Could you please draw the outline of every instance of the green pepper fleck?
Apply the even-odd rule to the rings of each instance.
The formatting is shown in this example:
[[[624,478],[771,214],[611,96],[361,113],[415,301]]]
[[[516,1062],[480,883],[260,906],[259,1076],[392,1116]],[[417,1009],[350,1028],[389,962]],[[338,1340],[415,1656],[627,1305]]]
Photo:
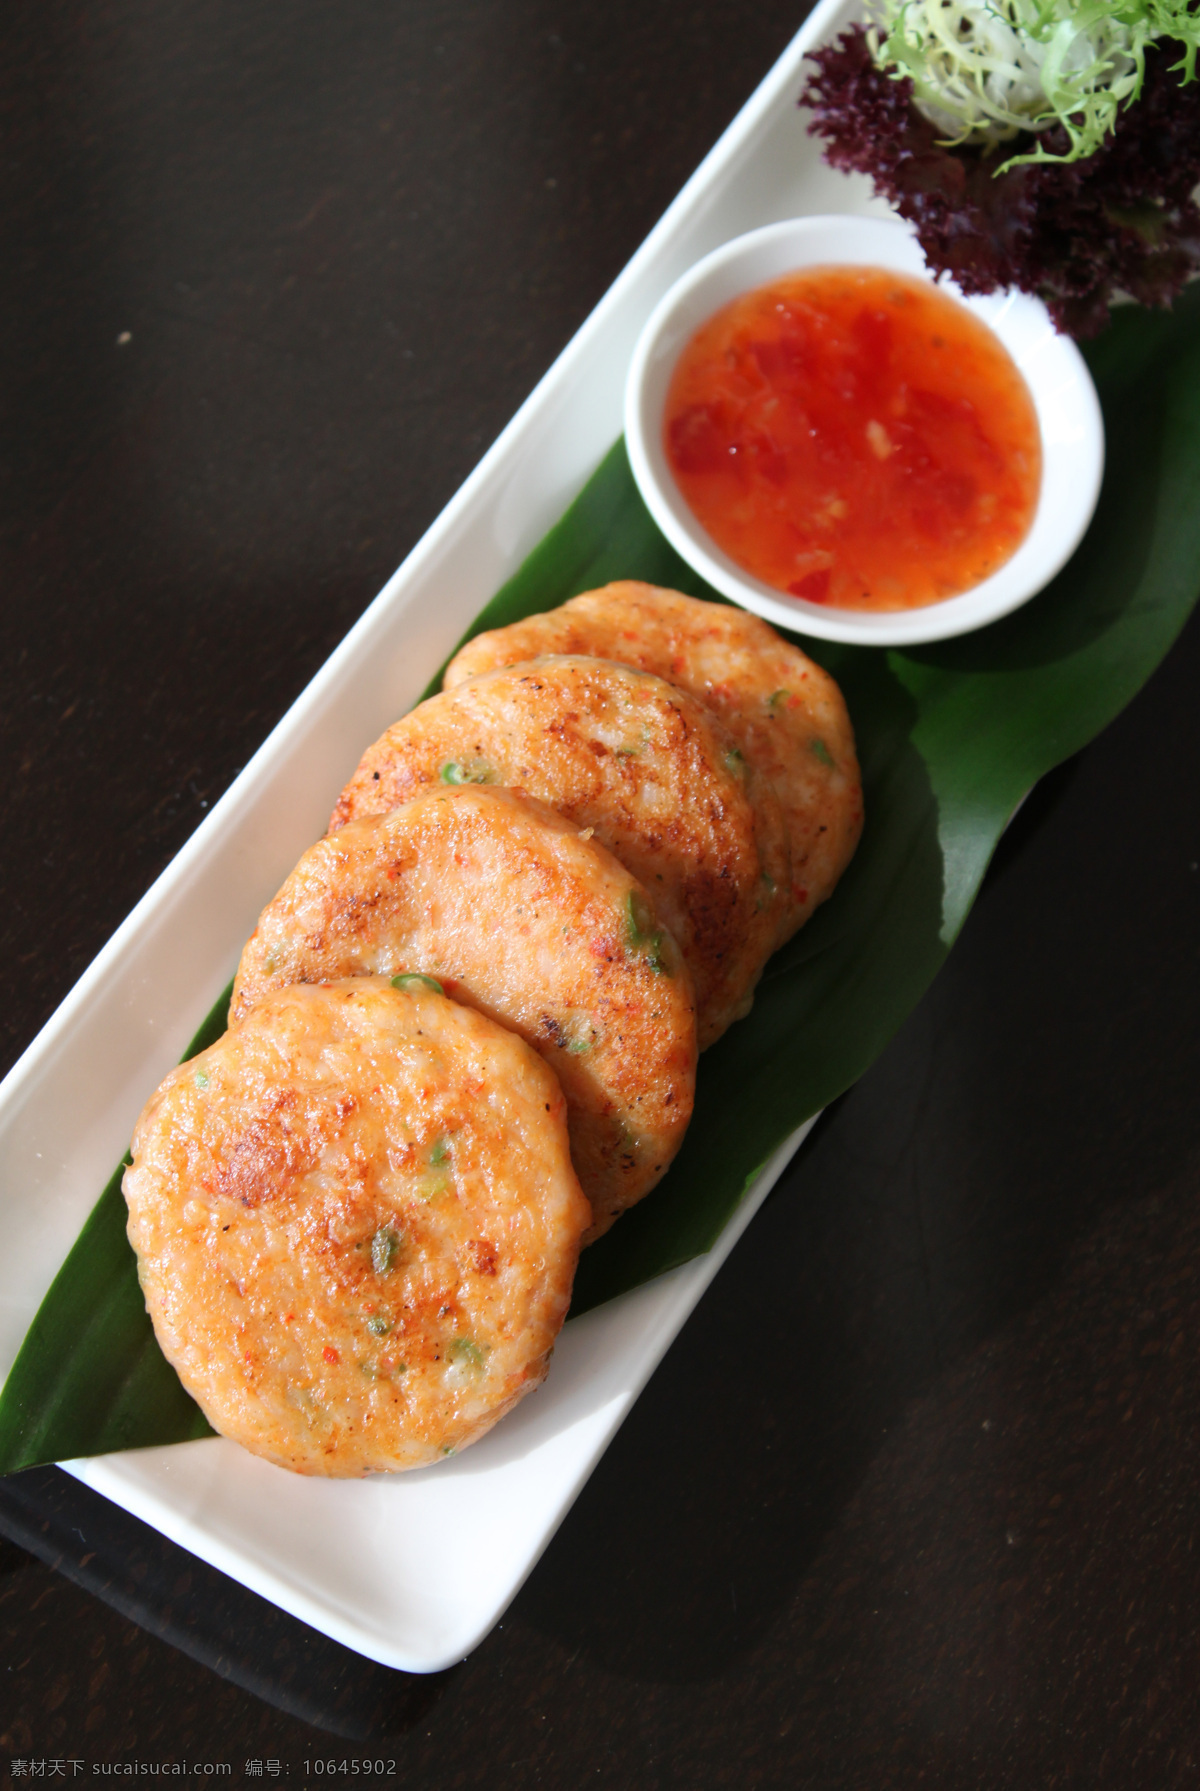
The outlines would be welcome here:
[[[623,758],[634,758],[640,756],[651,743],[651,733],[649,728],[643,724],[641,730],[641,738],[635,743],[627,743],[614,749],[616,757]]]
[[[431,1149],[429,1160],[431,1165],[441,1165],[447,1162],[450,1156],[450,1139],[442,1135],[435,1141]]]
[[[835,762],[824,741],[819,737],[813,737],[810,741],[810,749],[818,760],[830,768],[834,768]]]
[[[381,1275],[390,1272],[396,1261],[402,1242],[402,1235],[389,1225],[378,1228],[371,1241],[371,1260],[374,1271]]]
[[[479,761],[463,764],[451,761],[442,766],[440,772],[441,781],[449,785],[455,785],[489,783],[493,781],[493,773],[487,765]]]
[[[490,1352],[486,1346],[481,1345],[469,1337],[459,1335],[451,1339],[446,1352],[452,1362],[468,1367],[476,1372],[482,1372],[487,1356]]]
[[[586,1037],[575,1037],[568,1042],[567,1049],[569,1054],[578,1055],[584,1054],[592,1049],[593,1040]]]
[[[391,1321],[381,1314],[377,1314],[367,1318],[367,1328],[374,1336],[385,1336],[393,1329]]]
[[[631,891],[626,899],[626,941],[629,949],[645,953],[652,969],[660,973],[671,975],[670,971],[662,955],[663,935],[655,926],[655,914],[640,891]]]
[[[452,1181],[449,1170],[444,1166],[425,1170],[417,1177],[415,1190],[419,1198],[428,1203],[438,1198],[449,1191]]]
[[[785,688],[780,688],[771,694],[768,700],[768,706],[772,708],[777,708],[781,702],[788,698],[790,694],[789,690]]]
[[[391,985],[398,989],[404,989],[414,985],[422,985],[440,994],[444,994],[444,989],[441,983],[434,978],[422,973],[403,973],[391,978]]]
[[[207,1073],[202,1069],[197,1069],[194,1073],[195,1086],[202,1090],[208,1087],[209,1083],[209,1078]]]
[[[724,758],[726,768],[736,775],[740,776],[744,773],[746,761],[739,749],[732,747],[725,753]]]

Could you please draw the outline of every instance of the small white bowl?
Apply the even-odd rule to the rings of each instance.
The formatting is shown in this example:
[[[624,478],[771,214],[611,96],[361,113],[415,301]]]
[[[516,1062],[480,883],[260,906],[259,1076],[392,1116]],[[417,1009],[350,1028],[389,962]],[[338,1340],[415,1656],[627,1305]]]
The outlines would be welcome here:
[[[765,227],[731,241],[702,260],[675,284],[655,309],[639,338],[628,375],[625,406],[626,438],[632,469],[650,513],[673,546],[715,589],[775,624],[816,637],[872,645],[902,645],[951,637],[985,625],[1022,605],[1049,582],[1074,551],[1095,509],[1103,469],[1104,439],[1100,407],[1087,367],[1074,343],[1057,332],[1042,302],[1016,291],[967,299],[948,281],[940,284],[993,330],[1022,372],[1033,399],[1042,436],[1043,476],[1036,513],[1027,537],[1010,559],[988,579],[957,596],[907,611],[862,611],[819,605],[788,596],[745,571],[723,552],[697,520],[672,477],[662,441],[666,391],[678,356],[699,325],[734,298],[798,268],[819,265],[873,264],[929,278],[915,234],[901,221],[844,216],[804,217]]]

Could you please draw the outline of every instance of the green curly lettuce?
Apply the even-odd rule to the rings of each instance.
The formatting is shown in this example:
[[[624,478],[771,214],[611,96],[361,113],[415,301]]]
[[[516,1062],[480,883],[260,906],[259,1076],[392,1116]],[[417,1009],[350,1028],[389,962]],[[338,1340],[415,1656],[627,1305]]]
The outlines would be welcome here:
[[[1176,40],[1183,52],[1174,67],[1185,82],[1193,80],[1200,39],[1200,13],[1193,10],[1194,0],[878,0],[870,41],[876,62],[896,79],[911,77],[917,106],[946,136],[947,145],[1001,143],[1023,132],[1037,133],[1061,124],[1070,142],[1065,153],[1053,153],[1040,144],[1003,164],[1005,168],[1024,162],[1075,161],[1091,155],[1113,130],[1120,109],[1135,102],[1143,89],[1146,48],[1162,39]]]

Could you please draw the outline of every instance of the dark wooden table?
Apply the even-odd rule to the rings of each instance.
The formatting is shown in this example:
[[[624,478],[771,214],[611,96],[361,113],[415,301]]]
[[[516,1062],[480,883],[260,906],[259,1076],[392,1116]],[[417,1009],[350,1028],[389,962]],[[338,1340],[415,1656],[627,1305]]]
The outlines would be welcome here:
[[[408,1787],[1192,1786],[1200,1750],[1200,1444],[1199,629],[1194,623],[1145,692],[1104,738],[1038,789],[1010,833],[949,967],[876,1067],[825,1119],[678,1342],[503,1623],[464,1665],[426,1680],[384,1671],[311,1633],[51,1469],[0,1486],[0,1760],[230,1762],[232,1778],[306,1776],[316,1760],[391,1759]],[[3,674],[5,1062],[16,1056],[434,516],[593,305],[801,21],[793,6],[525,0],[276,0],[267,8],[229,0],[12,0],[2,23]]]

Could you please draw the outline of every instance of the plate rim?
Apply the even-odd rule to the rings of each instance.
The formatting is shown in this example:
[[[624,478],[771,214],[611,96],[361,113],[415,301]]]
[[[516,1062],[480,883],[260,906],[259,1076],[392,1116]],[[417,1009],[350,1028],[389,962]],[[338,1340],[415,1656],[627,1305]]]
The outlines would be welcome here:
[[[854,0],[822,0],[499,436],[213,808],[122,922],[0,1083],[0,1138],[21,1144],[10,1180],[29,1174],[38,1223],[19,1239],[35,1270],[18,1303],[23,1314],[16,1346],[129,1137],[135,1112],[166,1069],[159,1067],[132,1110],[95,1092],[93,1117],[45,1170],[33,1170],[33,1143],[52,1144],[36,1125],[45,1078],[78,1058],[77,1040],[107,1003],[129,1014],[133,1082],[147,1064],[173,1065],[233,967],[214,968],[205,993],[160,991],[157,1011],[133,975],[186,903],[203,903],[205,883],[233,863],[241,877],[237,842],[256,825],[277,785],[302,783],[306,758],[323,767],[311,808],[321,810],[329,740],[340,741],[335,698],[351,683],[388,673],[372,657],[385,630],[417,641],[407,652],[423,669],[408,682],[413,700],[457,623],[446,607],[433,619],[422,599],[482,503],[491,502],[508,534],[479,555],[481,589],[496,589],[495,564],[513,572],[586,481],[600,456],[588,448],[529,495],[514,519],[505,520],[504,495],[530,478],[528,442],[583,381],[605,330],[631,346],[637,332],[624,315],[640,304],[642,318],[679,270],[702,255],[692,239],[735,234],[720,223],[720,208],[743,179],[761,210],[756,161],[771,130],[796,115],[794,96],[806,50],[855,15]],[[638,1319],[652,1339],[563,1480],[555,1509],[536,1535],[513,1554],[506,1582],[437,1639],[397,1641],[373,1635],[363,1615],[298,1590],[241,1544],[228,1545],[190,1490],[168,1497],[149,1457],[170,1456],[184,1482],[185,1445],[173,1445],[62,1464],[67,1472],[302,1621],[372,1659],[413,1673],[435,1672],[464,1657],[493,1626],[523,1583],[652,1373],[817,1116],[779,1146],[709,1253],[573,1321],[583,1327]],[[249,924],[295,860],[285,827],[263,847],[263,860],[228,899],[247,907]],[[79,1162],[108,1162],[105,1172],[81,1187]],[[185,1446],[195,1452],[233,1451],[237,1446],[213,1438]],[[503,1425],[461,1459],[469,1464],[507,1433]],[[620,394],[605,446],[620,431]],[[249,1457],[254,1472],[283,1473]],[[11,1198],[0,1219],[11,1228]],[[467,620],[482,607],[475,592]],[[402,1493],[408,1476],[391,1478]]]

